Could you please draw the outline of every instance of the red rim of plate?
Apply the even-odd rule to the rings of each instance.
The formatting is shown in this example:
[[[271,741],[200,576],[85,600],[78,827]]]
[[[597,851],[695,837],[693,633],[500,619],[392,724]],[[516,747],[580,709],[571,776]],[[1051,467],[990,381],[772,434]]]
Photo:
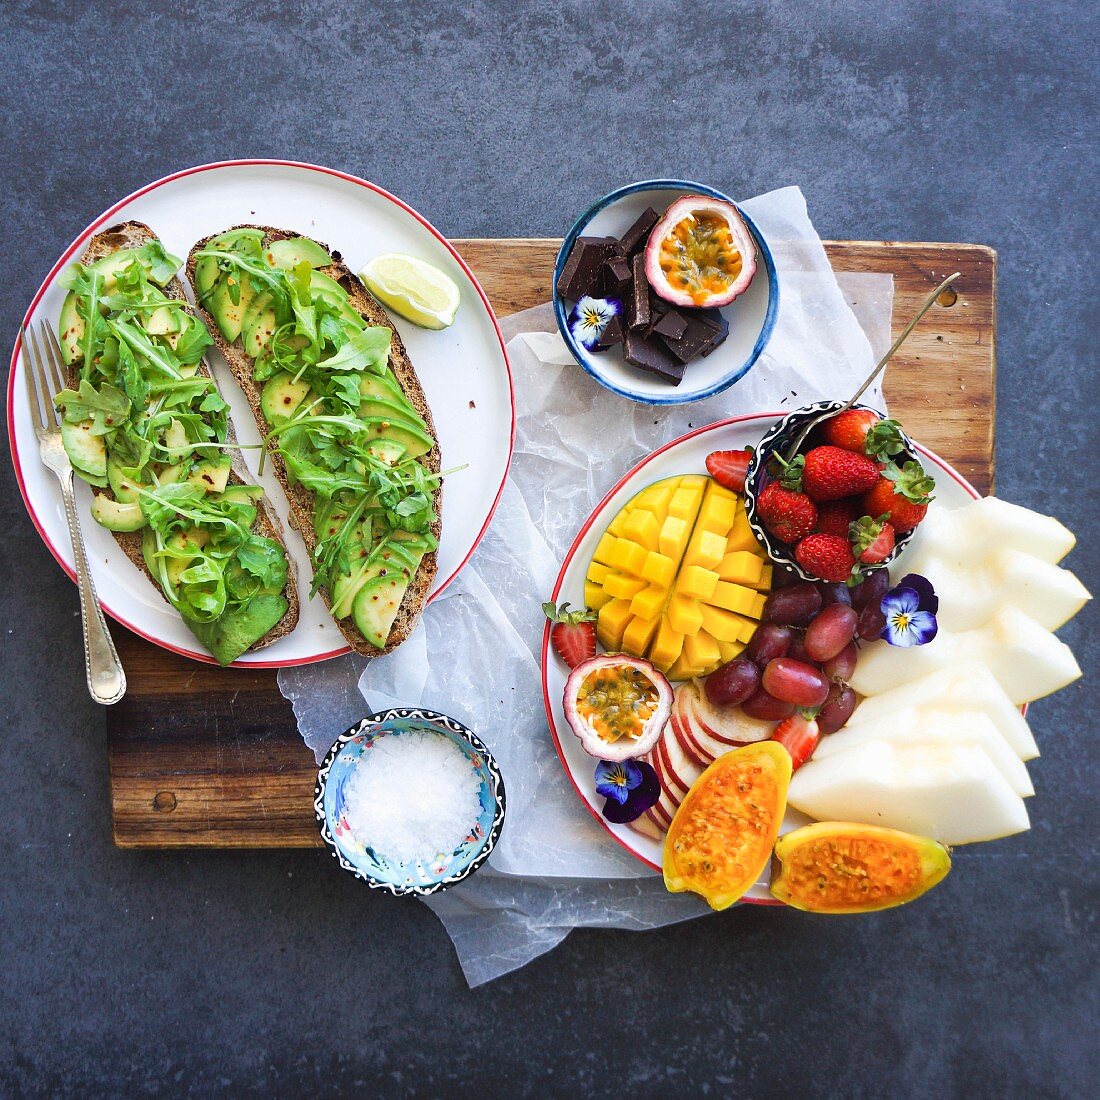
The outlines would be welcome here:
[[[552,601],[556,603],[568,569],[580,543],[613,497],[628,482],[641,472],[651,461],[670,449],[706,433],[755,420],[777,420],[788,412],[762,412],[736,416],[695,429],[663,445],[643,458],[617,481],[594,508],[579,530],[565,556],[552,592]],[[615,842],[652,870],[661,872],[661,866],[642,856],[614,832],[602,815],[587,799],[576,782],[563,752],[555,723],[548,687],[548,663],[551,659],[550,646],[550,624],[548,620],[544,627],[541,665],[543,701],[551,737],[565,773],[582,804]],[[915,444],[917,450],[946,473],[974,498],[981,496],[976,489],[939,456],[919,444]],[[785,903],[769,898],[744,897],[741,903],[782,907]]]
[[[63,266],[68,263],[90,236],[132,201],[171,182],[199,173],[233,167],[264,166],[289,167],[329,175],[365,188],[398,206],[428,230],[448,251],[469,279],[482,301],[499,341],[507,375],[511,413],[508,454],[503,477],[485,521],[465,558],[425,603],[430,603],[443,592],[465,566],[487,531],[501,498],[514,449],[516,422],[514,382],[504,340],[493,308],[475,275],[450,242],[416,210],[383,188],[357,176],[316,164],[278,159],[241,159],[212,162],[185,169],[162,177],[134,191],[103,212],[74,239],[51,269],[35,294],[23,317],[21,329],[25,328],[45,292]],[[17,334],[10,362],[7,395],[7,426],[15,476],[25,507],[40,537],[69,578],[75,582],[75,574],[49,538],[33,507],[26,491],[14,428],[14,398],[16,367],[21,353],[21,335]],[[112,618],[139,636],[162,648],[203,663],[217,664],[212,656],[173,645],[151,635],[124,618],[100,600],[100,606]],[[349,645],[314,656],[276,661],[234,661],[230,667],[261,669],[292,667],[316,663],[351,652]]]

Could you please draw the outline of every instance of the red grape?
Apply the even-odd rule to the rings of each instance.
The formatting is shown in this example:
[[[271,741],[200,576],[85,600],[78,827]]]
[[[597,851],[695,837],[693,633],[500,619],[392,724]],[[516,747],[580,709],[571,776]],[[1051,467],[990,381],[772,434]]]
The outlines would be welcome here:
[[[851,607],[837,603],[825,607],[808,626],[804,638],[804,644],[807,654],[816,661],[827,661],[842,651],[853,640],[859,619],[859,614]]]
[[[795,713],[796,708],[793,704],[779,700],[761,688],[741,704],[742,711],[749,717],[761,720],[772,721],[779,721]]]
[[[814,585],[808,582],[802,582],[792,586],[774,591],[768,596],[763,612],[763,621],[784,625],[806,625],[822,607],[821,594]]]
[[[886,623],[886,618],[878,604],[874,603],[864,607],[860,614],[857,632],[860,639],[869,641],[879,638]]]
[[[772,589],[775,590],[792,586],[801,582],[799,575],[791,570],[775,562],[773,570],[771,585]]]
[[[826,700],[816,716],[819,729],[822,734],[832,733],[843,727],[852,715],[856,705],[856,694],[848,685],[833,684]]]
[[[720,667],[707,677],[704,683],[704,691],[709,701],[719,707],[738,705],[748,699],[760,686],[760,672],[755,663],[746,657],[738,657]]]
[[[822,595],[824,607],[833,604],[842,604],[846,606],[852,606],[851,590],[846,583],[822,583],[817,586]]]
[[[817,662],[810,656],[805,647],[804,634],[795,634],[787,653],[783,655],[792,659],[812,666],[816,666]]]
[[[823,673],[811,665],[788,658],[777,658],[769,663],[764,670],[762,681],[764,689],[776,698],[799,707],[817,707],[824,703],[828,694],[830,685]]]
[[[847,683],[850,679],[855,670],[858,657],[858,651],[853,641],[849,643],[836,655],[823,663],[823,672],[831,681]]]
[[[858,610],[862,610],[871,603],[877,606],[890,587],[889,569],[884,568],[874,571],[862,582],[851,590],[851,604]]]
[[[756,630],[744,654],[763,668],[770,660],[786,655],[793,638],[793,631],[788,627],[772,623],[761,623]]]

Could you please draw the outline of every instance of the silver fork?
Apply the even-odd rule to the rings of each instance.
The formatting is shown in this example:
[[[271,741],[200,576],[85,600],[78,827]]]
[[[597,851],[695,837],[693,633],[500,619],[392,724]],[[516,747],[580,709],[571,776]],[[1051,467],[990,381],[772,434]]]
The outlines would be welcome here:
[[[52,399],[65,385],[65,372],[57,339],[51,328],[40,322],[39,330],[46,355],[42,354],[34,332],[21,329],[21,341],[26,355],[25,372],[28,400],[43,463],[57,476],[62,492],[75,561],[83,630],[88,689],[93,699],[100,704],[109,705],[120,701],[126,690],[126,678],[98,601],[88,563],[74,498],[72,466],[62,443],[59,415]]]

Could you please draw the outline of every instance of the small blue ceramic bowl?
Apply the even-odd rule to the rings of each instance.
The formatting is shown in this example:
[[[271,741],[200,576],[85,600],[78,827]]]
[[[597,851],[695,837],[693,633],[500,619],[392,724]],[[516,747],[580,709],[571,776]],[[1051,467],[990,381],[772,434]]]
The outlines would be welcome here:
[[[661,179],[634,183],[616,190],[598,200],[578,218],[563,241],[554,268],[553,304],[559,330],[570,352],[585,371],[610,391],[638,402],[653,405],[681,404],[705,399],[732,386],[752,368],[767,345],[777,320],[779,301],[779,286],[772,253],[751,218],[738,207],[758,249],[758,269],[748,289],[721,312],[730,323],[728,338],[708,356],[689,363],[681,384],[674,386],[625,362],[620,346],[604,352],[588,352],[569,332],[568,317],[574,303],[568,303],[557,293],[557,281],[578,236],[618,236],[625,232],[649,205],[662,214],[673,201],[687,194],[703,194],[731,203],[729,197],[709,186],[685,180]]]
[[[398,895],[424,896],[437,893],[469,877],[485,862],[499,838],[505,815],[505,788],[498,765],[489,750],[474,733],[450,717],[431,710],[400,708],[371,714],[339,737],[321,764],[315,789],[314,807],[323,838],[342,868],[373,887]],[[344,788],[362,758],[379,738],[405,735],[413,731],[433,733],[450,739],[460,748],[481,781],[479,818],[471,823],[466,839],[453,851],[434,861],[395,862],[360,842],[349,829],[345,813]]]

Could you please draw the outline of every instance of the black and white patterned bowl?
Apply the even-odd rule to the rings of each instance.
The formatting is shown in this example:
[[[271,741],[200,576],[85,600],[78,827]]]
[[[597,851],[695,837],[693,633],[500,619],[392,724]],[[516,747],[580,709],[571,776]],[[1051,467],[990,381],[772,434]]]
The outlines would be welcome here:
[[[341,867],[374,888],[398,895],[426,896],[442,891],[472,875],[487,860],[499,837],[505,817],[505,788],[499,766],[484,743],[467,727],[440,712],[416,708],[396,708],[370,715],[341,735],[330,749],[320,767],[315,788],[314,808],[322,837]],[[380,738],[406,735],[412,732],[426,732],[450,739],[462,752],[469,767],[473,769],[480,780],[480,812],[461,843],[451,852],[440,853],[432,860],[395,861],[364,843],[351,832],[346,816],[345,785],[364,756]],[[416,790],[405,792],[411,799],[416,797]]]
[[[745,489],[746,512],[751,528],[773,561],[786,567],[804,580],[820,583],[822,579],[805,571],[797,562],[794,555],[794,546],[779,541],[765,529],[757,514],[757,498],[766,485],[775,479],[767,469],[773,455],[785,453],[809,421],[826,412],[839,412],[847,402],[839,401],[822,401],[793,411],[778,421],[761,439],[754,452],[747,469]],[[914,529],[897,537],[893,551],[881,562],[863,567],[865,572],[870,572],[888,565],[910,541],[914,533]],[[915,447],[909,437],[902,433],[907,448],[895,458],[900,463],[918,459]],[[864,409],[868,407],[855,404],[854,408]]]

